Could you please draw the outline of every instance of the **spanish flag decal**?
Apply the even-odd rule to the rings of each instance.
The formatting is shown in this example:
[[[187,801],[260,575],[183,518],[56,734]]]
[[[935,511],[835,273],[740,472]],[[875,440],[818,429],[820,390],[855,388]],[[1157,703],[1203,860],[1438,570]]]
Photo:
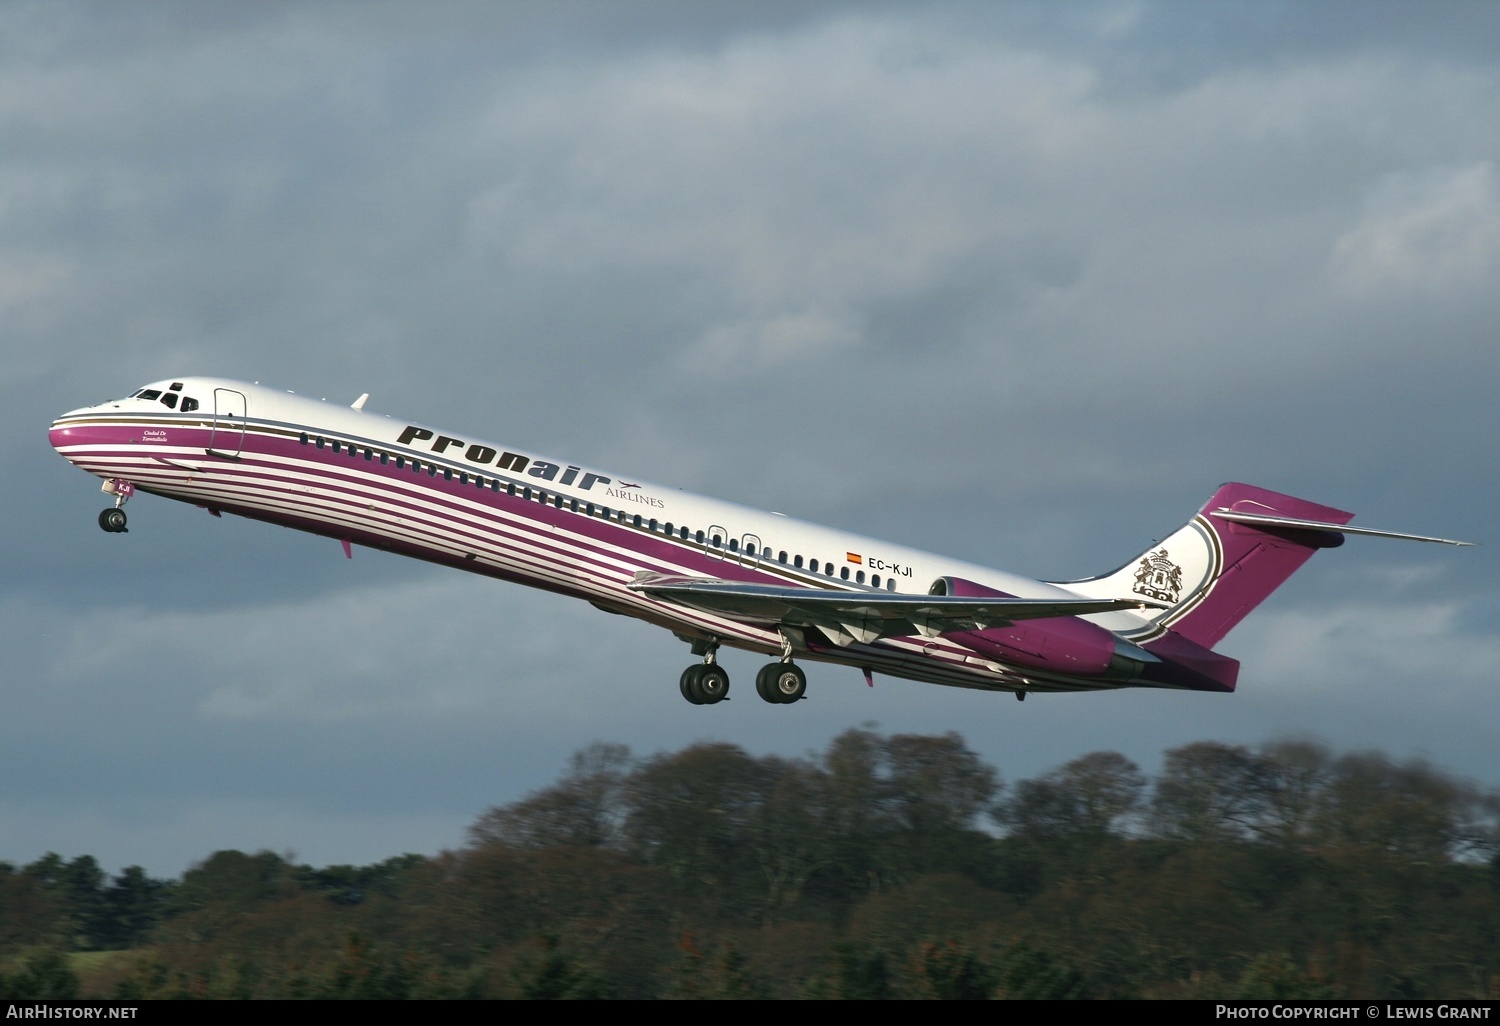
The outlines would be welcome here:
[[[847,551],[846,556],[847,561],[851,563],[862,565],[862,556],[856,553],[848,552]]]

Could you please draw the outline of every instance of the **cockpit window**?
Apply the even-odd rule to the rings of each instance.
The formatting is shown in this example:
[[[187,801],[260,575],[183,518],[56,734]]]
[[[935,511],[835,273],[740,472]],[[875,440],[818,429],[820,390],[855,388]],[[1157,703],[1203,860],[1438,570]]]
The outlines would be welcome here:
[[[181,412],[191,412],[199,409],[199,403],[195,398],[184,396],[182,399],[180,409]]]
[[[169,392],[162,396],[160,401],[169,408],[175,408],[179,397],[176,393]]]
[[[142,389],[135,397],[147,400],[157,400],[162,394],[160,390],[150,389]]]

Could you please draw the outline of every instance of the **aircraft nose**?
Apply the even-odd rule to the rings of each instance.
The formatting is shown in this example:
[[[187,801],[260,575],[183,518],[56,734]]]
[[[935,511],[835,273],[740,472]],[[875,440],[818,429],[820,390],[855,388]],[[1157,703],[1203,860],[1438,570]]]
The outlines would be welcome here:
[[[69,419],[82,412],[87,408],[82,408],[64,414],[53,422],[49,430],[49,441],[53,448],[60,452],[66,446],[76,441],[74,430],[69,423]]]

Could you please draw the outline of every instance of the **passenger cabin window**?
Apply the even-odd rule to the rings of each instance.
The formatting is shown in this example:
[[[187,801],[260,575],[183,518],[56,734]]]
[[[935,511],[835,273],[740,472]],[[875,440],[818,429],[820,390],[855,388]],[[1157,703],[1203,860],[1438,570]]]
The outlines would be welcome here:
[[[848,580],[850,575],[849,570],[847,566],[841,568],[841,573],[840,575],[843,580]]]
[[[865,572],[862,570],[856,572],[856,582],[862,585],[865,581]]]

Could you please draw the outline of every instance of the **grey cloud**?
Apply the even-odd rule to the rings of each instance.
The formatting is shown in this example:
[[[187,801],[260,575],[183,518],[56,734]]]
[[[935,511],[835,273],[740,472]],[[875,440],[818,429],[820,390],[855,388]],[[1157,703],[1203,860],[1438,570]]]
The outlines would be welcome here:
[[[1435,18],[1384,5],[1343,34],[1337,5],[783,5],[446,5],[424,16],[404,4],[207,6],[10,5],[0,15],[0,394],[5,408],[7,648],[14,684],[3,699],[9,779],[48,777],[0,811],[9,836],[76,838],[111,864],[110,837],[134,854],[142,831],[93,811],[114,804],[162,818],[164,869],[238,839],[209,839],[239,800],[286,842],[317,817],[348,825],[350,858],[393,854],[425,822],[450,824],[548,780],[572,748],[604,735],[649,751],[708,733],[791,754],[869,716],[902,730],[970,729],[971,742],[1014,778],[1101,746],[1149,763],[1161,747],[1209,736],[1251,741],[1302,727],[1401,753],[1444,736],[1464,772],[1499,777],[1469,726],[1495,711],[1482,677],[1493,640],[1493,565],[1487,550],[1414,557],[1367,544],[1324,555],[1229,641],[1247,665],[1244,691],[1228,699],[1144,693],[1015,702],[816,670],[814,697],[792,719],[736,701],[710,722],[671,693],[686,651],[666,634],[542,595],[363,553],[346,565],[335,543],[138,497],[124,538],[93,529],[98,487],[44,449],[49,418],[173,373],[238,376],[387,412],[1043,576],[1105,571],[1182,521],[1219,481],[1238,477],[1358,510],[1362,522],[1487,539],[1494,492],[1496,70],[1489,13],[1444,6]],[[1412,676],[1445,681],[1414,714]],[[1424,568],[1408,581],[1370,576],[1381,566]]]

